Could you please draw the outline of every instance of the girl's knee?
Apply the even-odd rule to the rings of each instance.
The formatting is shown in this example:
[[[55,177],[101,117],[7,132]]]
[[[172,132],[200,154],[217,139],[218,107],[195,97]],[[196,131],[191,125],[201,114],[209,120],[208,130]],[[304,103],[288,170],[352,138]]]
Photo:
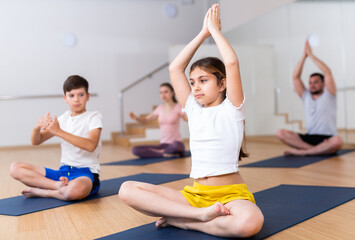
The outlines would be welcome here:
[[[132,193],[136,187],[136,182],[132,181],[127,181],[123,183],[122,184],[119,190],[118,195],[121,201],[127,204],[129,204],[130,200],[132,196]]]
[[[258,233],[261,229],[263,225],[264,221],[264,217],[260,210],[259,209],[256,211],[244,212],[237,215],[235,221],[230,222],[232,225],[228,228],[230,232],[229,235],[232,237],[250,237]]]
[[[241,237],[250,237],[258,233],[261,229],[263,225],[264,221],[264,217],[262,213],[261,212],[256,212],[248,214],[248,215],[241,219],[239,220],[241,220],[240,224],[238,228],[238,235]]]

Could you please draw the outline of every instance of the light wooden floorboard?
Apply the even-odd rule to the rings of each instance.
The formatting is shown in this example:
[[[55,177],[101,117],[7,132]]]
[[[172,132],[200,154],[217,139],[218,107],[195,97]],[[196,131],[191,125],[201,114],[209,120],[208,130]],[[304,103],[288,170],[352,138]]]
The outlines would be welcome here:
[[[94,239],[155,221],[157,218],[146,216],[124,205],[116,195],[108,197],[39,212],[18,217],[0,216],[0,239]],[[241,167],[240,171],[250,190],[255,192],[283,184],[355,187],[355,151],[342,156],[323,161],[300,168],[294,169],[246,168]],[[355,239],[355,199],[324,213],[274,235],[268,239]],[[0,199],[19,195],[24,186],[10,177],[9,172],[9,165],[15,161],[21,161],[52,168],[58,168],[60,155],[59,146],[50,146],[46,147],[31,147],[0,149],[0,173],[2,177],[0,184]],[[169,161],[143,166],[102,166],[100,176],[102,180],[145,172],[154,173],[189,173],[190,165],[190,158]],[[244,159],[241,164],[250,163],[282,154],[286,147],[274,141],[267,142],[264,137],[262,142],[254,141],[248,142],[247,149],[250,154],[250,158]],[[101,163],[127,159],[134,157],[129,150],[109,144],[105,144],[100,159]],[[168,183],[163,185],[178,189],[182,189],[185,185],[193,183],[191,178]]]

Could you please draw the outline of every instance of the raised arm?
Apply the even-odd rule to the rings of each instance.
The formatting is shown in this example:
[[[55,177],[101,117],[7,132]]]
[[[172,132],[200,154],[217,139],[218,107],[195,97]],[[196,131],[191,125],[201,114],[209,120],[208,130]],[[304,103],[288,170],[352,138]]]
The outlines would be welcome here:
[[[303,68],[305,61],[307,57],[306,51],[305,51],[302,56],[302,57],[295,67],[292,77],[295,90],[299,96],[300,97],[302,97],[303,94],[306,89],[304,84],[301,78]]]
[[[173,87],[177,97],[179,101],[183,108],[184,108],[188,97],[191,91],[191,89],[186,76],[185,73],[186,68],[197,50],[200,46],[210,35],[207,25],[208,13],[207,11],[204,21],[203,27],[199,34],[182,50],[172,62],[169,67],[170,75]]]
[[[221,27],[220,18],[220,10],[218,4],[214,4],[209,10],[208,19],[208,29],[216,44],[219,51],[221,55],[226,68],[226,79],[227,95],[229,99],[235,106],[239,107],[243,102],[244,98],[239,67],[239,63],[238,58],[232,47],[220,31]]]
[[[329,67],[322,61],[314,55],[313,56],[312,50],[307,40],[306,45],[306,50],[307,54],[317,66],[323,73],[324,74],[324,78],[325,86],[330,94],[335,95],[336,93],[336,85],[331,71]]]
[[[307,57],[310,57],[314,62],[314,57],[313,55],[308,41],[306,41],[305,44],[304,52],[301,59],[300,60],[296,66],[294,71],[293,74],[293,81],[295,89],[297,93],[301,98],[303,94],[303,93],[306,89],[306,88],[301,78],[301,76],[304,64]]]

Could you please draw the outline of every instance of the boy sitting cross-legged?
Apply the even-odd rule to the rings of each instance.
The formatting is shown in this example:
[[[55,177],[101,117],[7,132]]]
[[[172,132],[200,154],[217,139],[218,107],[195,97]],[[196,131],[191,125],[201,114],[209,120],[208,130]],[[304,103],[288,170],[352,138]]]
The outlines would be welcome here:
[[[100,167],[99,162],[99,155],[101,151],[101,142],[100,138],[102,127],[102,117],[100,113],[96,111],[86,111],[86,104],[90,96],[88,92],[88,82],[82,77],[74,75],[67,78],[63,86],[65,102],[69,105],[70,111],[67,111],[58,118],[55,116],[53,117],[48,113],[40,119],[32,130],[31,141],[33,145],[38,145],[55,136],[61,138],[61,153],[60,170],[55,170],[20,162],[15,162],[11,164],[10,171],[11,176],[29,187],[21,191],[25,197],[46,197],[55,198],[66,201],[79,200],[97,193],[100,187],[99,174]]]

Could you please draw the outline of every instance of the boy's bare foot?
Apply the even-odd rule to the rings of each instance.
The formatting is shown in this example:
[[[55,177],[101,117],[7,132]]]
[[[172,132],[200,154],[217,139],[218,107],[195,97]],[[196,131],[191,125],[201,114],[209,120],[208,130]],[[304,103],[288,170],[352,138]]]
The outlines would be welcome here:
[[[67,186],[69,182],[68,178],[63,176],[61,177],[60,178],[60,182],[65,186]]]
[[[64,186],[67,186],[69,183],[69,181],[67,177],[62,177],[64,176],[60,177],[59,181],[57,181],[55,187],[56,185],[55,190],[58,190]]]
[[[22,191],[21,193],[27,198],[41,197],[41,194],[40,196],[39,191],[43,191],[43,189],[33,188],[29,187],[31,188],[27,188],[23,190]]]

